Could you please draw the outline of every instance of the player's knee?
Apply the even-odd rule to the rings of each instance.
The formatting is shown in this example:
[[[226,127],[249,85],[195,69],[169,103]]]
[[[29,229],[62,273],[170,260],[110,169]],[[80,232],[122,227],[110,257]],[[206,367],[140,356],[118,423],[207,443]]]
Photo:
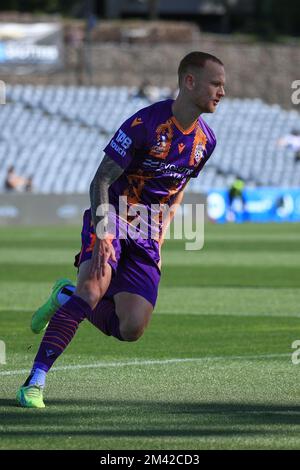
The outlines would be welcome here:
[[[146,307],[137,302],[133,303],[120,302],[120,298],[119,298],[116,305],[117,310],[116,311],[119,318],[119,323],[120,333],[124,341],[133,342],[138,340],[143,334],[150,320],[153,308],[148,307],[148,304]]]
[[[120,325],[120,332],[123,339],[128,342],[132,342],[136,341],[143,335],[145,327],[143,324],[139,323],[134,323],[126,322],[124,325],[124,323]]]
[[[103,296],[101,290],[97,284],[97,283],[90,281],[86,281],[76,288],[75,294],[79,296],[89,304],[92,309],[94,309],[102,297]]]
[[[144,333],[144,329],[127,329],[124,331],[122,331],[122,337],[124,341],[129,342],[134,342],[138,340],[143,334]]]

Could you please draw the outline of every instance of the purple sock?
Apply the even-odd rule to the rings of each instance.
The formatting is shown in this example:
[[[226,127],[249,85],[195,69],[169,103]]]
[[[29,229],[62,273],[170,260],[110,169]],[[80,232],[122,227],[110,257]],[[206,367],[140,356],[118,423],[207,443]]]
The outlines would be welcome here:
[[[115,302],[111,299],[106,298],[101,300],[98,304],[96,308],[87,314],[87,319],[95,326],[108,336],[113,336],[119,340],[124,341],[120,333],[119,324],[119,319],[115,312]]]
[[[66,348],[74,336],[81,321],[92,314],[92,308],[82,299],[75,295],[72,296],[64,305],[60,307],[51,319],[45,333],[33,365],[33,370],[37,368],[44,370],[46,373],[50,369],[55,361]]]

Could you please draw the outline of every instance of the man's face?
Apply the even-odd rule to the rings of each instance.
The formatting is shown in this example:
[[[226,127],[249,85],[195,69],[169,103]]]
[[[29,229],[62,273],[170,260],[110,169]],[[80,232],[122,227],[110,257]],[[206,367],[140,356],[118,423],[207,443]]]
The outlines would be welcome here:
[[[189,90],[192,101],[199,109],[200,113],[213,113],[221,99],[225,96],[225,72],[224,67],[219,64],[209,60],[206,63],[204,68],[196,71],[186,76],[186,84]]]

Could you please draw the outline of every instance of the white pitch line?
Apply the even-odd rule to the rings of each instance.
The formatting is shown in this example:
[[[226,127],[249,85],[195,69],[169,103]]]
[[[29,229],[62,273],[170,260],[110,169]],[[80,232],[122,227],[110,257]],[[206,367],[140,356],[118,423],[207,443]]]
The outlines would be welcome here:
[[[6,311],[4,312],[10,311],[26,313],[29,313],[34,311],[34,307],[30,309],[26,309],[18,307],[9,307],[11,306],[3,307],[1,305],[0,310],[1,311]]]
[[[97,368],[107,368],[131,366],[144,366],[163,365],[193,362],[198,362],[228,360],[247,360],[266,359],[281,358],[291,355],[283,352],[282,354],[257,355],[241,356],[212,356],[196,358],[179,358],[160,360],[138,360],[118,362],[99,362],[92,364],[72,365],[53,367],[52,371],[62,371]],[[19,375],[28,373],[28,369],[21,369],[19,370],[0,371],[0,376],[6,376]]]
[[[161,311],[158,307],[155,315],[184,315],[203,316],[207,316],[211,315],[211,312],[206,313],[193,310],[185,312],[181,311],[172,310],[168,310],[163,307]],[[260,313],[259,316],[264,318],[268,317],[279,318],[300,318],[299,312],[295,313],[290,313],[283,315],[279,312],[269,314],[271,313]],[[242,313],[238,312],[222,313],[214,313],[215,316],[220,316],[249,317],[258,316],[258,314],[254,312],[250,313],[246,312]],[[23,313],[25,314],[34,312],[34,307],[30,309],[26,309],[17,307],[0,307],[0,312],[5,312],[10,311]]]

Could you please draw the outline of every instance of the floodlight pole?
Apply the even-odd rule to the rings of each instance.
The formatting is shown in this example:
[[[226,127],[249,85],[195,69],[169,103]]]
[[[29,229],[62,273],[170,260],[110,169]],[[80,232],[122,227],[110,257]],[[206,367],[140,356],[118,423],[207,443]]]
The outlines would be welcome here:
[[[88,84],[91,85],[93,77],[92,56],[92,41],[91,32],[93,28],[94,24],[93,25],[94,17],[94,0],[85,0],[85,11],[86,29],[85,48],[85,52],[84,57],[86,73],[88,78]]]
[[[157,19],[159,15],[158,8],[158,0],[148,0],[148,8],[149,20],[155,20]]]

